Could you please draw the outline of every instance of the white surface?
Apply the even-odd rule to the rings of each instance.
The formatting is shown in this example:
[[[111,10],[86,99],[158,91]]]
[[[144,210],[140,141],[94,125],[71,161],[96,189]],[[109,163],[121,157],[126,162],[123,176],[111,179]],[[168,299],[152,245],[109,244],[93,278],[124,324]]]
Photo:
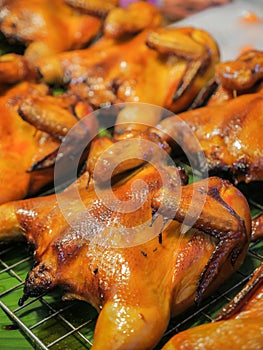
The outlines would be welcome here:
[[[263,51],[263,0],[235,0],[229,4],[211,8],[203,11],[197,14],[175,23],[173,26],[191,26],[204,29],[210,33],[215,38],[218,43],[221,55],[221,60],[231,60],[236,58],[245,46],[252,46],[256,49]],[[251,12],[257,15],[260,20],[259,22],[246,23],[243,18],[247,12]]]

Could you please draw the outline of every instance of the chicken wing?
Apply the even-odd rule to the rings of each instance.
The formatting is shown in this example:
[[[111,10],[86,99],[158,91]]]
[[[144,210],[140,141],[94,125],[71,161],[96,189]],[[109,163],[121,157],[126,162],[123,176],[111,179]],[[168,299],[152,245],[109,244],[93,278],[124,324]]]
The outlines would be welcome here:
[[[0,120],[0,166],[1,170],[0,179],[0,204],[11,200],[20,199],[35,194],[53,181],[54,170],[51,163],[48,164],[49,155],[54,153],[58,148],[63,137],[67,132],[77,121],[76,116],[80,118],[86,115],[89,107],[85,104],[79,102],[74,96],[58,97],[49,95],[49,91],[46,85],[34,84],[24,82],[6,90],[0,98],[1,119]],[[91,122],[89,126],[89,131],[93,130],[97,133],[96,120],[84,118]],[[75,111],[75,115],[71,112]]]
[[[216,90],[208,100],[208,105],[218,104],[224,101],[232,99],[242,94],[257,92],[262,89],[263,69],[263,52],[258,50],[250,50],[242,54],[235,60],[231,61],[221,62],[217,64],[215,72],[215,79],[217,86]]]
[[[246,92],[250,89],[254,87],[259,81],[263,79],[263,52],[258,50],[251,50],[242,54],[234,61],[222,62],[217,65],[215,74],[217,83],[227,90],[231,91],[235,91],[238,93]]]
[[[154,203],[153,196],[163,186],[159,171],[151,165],[145,165],[128,176],[124,177],[111,188],[96,188],[92,181],[87,188],[88,174],[84,173],[73,185],[60,194],[9,203],[0,207],[0,229],[1,237],[15,236],[23,234],[29,242],[35,246],[35,254],[36,264],[26,278],[24,293],[20,303],[31,296],[36,296],[51,289],[57,285],[62,285],[66,292],[65,299],[77,298],[91,303],[100,313],[97,321],[93,349],[152,349],[160,339],[168,324],[171,315],[176,315],[194,303],[198,289],[198,302],[206,294],[215,288],[240,266],[246,252],[250,238],[250,215],[248,205],[242,194],[229,183],[218,178],[202,181],[197,185],[198,191],[207,186],[209,190],[203,198],[206,210],[201,213],[197,223],[182,234],[182,222],[186,215],[184,211],[189,202],[194,186],[182,186],[182,197],[179,208],[184,208],[174,220],[167,222]],[[217,272],[213,269],[216,246],[222,244],[220,236],[212,237],[213,228],[217,231],[225,232],[223,240],[234,242],[232,254],[226,253],[218,267]],[[168,183],[174,192],[179,183],[171,178]],[[209,284],[206,279],[203,271],[210,271]],[[213,220],[216,215],[220,216],[220,220]]]

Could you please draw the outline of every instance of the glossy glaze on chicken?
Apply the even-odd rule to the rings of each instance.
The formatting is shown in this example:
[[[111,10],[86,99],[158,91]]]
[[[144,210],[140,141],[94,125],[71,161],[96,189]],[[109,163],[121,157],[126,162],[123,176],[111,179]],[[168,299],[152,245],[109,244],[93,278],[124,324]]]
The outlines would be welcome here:
[[[263,97],[262,93],[257,93],[243,95],[220,104],[207,106],[179,114],[179,123],[177,116],[165,119],[157,126],[161,134],[166,133],[165,139],[169,140],[173,143],[174,140],[180,140],[180,146],[184,148],[185,152],[198,161],[198,150],[193,147],[191,141],[187,136],[182,134],[185,121],[191,129],[198,140],[206,158],[208,170],[212,173],[226,174],[237,183],[243,181],[247,182],[263,180],[263,141],[261,133],[263,124]]]
[[[176,139],[192,159],[199,153],[172,117],[160,122],[160,139],[155,133],[129,130],[115,131],[113,138],[98,138],[92,143],[84,174],[62,193],[40,198],[6,202],[32,195],[54,178],[53,167],[59,151],[58,147],[73,126],[94,108],[121,102],[146,102],[165,107],[174,112],[181,112],[179,119],[189,124],[204,151],[210,173],[227,172],[235,182],[263,180],[261,126],[263,112],[261,54],[256,51],[240,57],[238,61],[217,66],[216,77],[218,88],[206,107],[185,112],[195,104],[195,99],[201,90],[207,91],[219,59],[219,52],[215,40],[205,31],[194,28],[164,28],[159,10],[144,2],[138,2],[125,9],[117,8],[117,1],[55,1],[53,7],[48,6],[50,2],[31,1],[29,7],[21,1],[2,1],[0,29],[8,40],[20,41],[27,47],[24,56],[13,54],[4,55],[0,60],[0,78],[2,93],[0,104],[4,117],[1,121],[0,161],[3,171],[0,177],[0,203],[7,203],[0,206],[0,239],[11,240],[23,235],[34,248],[36,264],[28,274],[20,304],[28,298],[40,295],[59,285],[65,289],[65,299],[77,298],[91,303],[99,313],[95,334],[93,349],[152,349],[161,338],[171,317],[180,313],[204,298],[227,279],[242,263],[251,239],[251,219],[247,202],[243,195],[227,181],[214,177],[187,186],[184,174],[178,182],[179,169],[158,164],[168,170],[169,186],[164,187],[157,169],[144,160],[132,159],[120,165],[114,155],[108,159],[115,166],[113,188],[105,187],[105,181],[110,178],[104,163],[99,177],[95,178],[93,172],[100,153],[99,146],[104,150],[112,143],[139,135],[138,145],[144,139],[156,144],[169,153]],[[75,154],[77,145],[86,138],[90,139],[97,134],[97,121],[91,118],[75,136],[66,156]],[[61,84],[68,92],[59,97],[53,96],[47,85],[35,83],[40,81],[50,84]],[[29,33],[26,20],[37,14],[43,21],[42,31],[36,24]],[[100,31],[103,22],[104,36],[88,48],[76,50],[86,44]],[[153,149],[141,149],[148,161],[156,160]],[[255,325],[262,326],[257,318],[255,323],[248,321],[249,336],[254,335]],[[112,207],[111,190],[124,207]],[[258,228],[262,223],[260,218],[253,227],[254,239],[258,238]],[[147,184],[147,192],[142,185],[133,192],[132,183]],[[242,81],[235,79],[236,72],[244,72]],[[12,85],[24,79],[35,82]],[[182,186],[181,197],[178,198],[178,183]],[[224,73],[230,69],[234,72],[230,78]],[[60,40],[62,31],[68,40]],[[96,186],[100,187],[100,196],[96,191]],[[196,193],[194,205],[191,200]]]
[[[0,207],[1,236],[7,238],[23,234],[34,247],[36,264],[26,278],[23,301],[30,296],[37,296],[59,285],[64,287],[66,299],[75,298],[88,301],[100,312],[96,327],[93,349],[151,349],[159,341],[167,326],[171,315],[175,315],[197,302],[228,278],[242,264],[250,239],[250,215],[248,205],[242,194],[229,183],[218,178],[203,180],[195,186],[191,185],[183,186],[180,200],[176,202],[178,182],[174,176],[169,179],[170,196],[168,201],[162,201],[162,183],[159,172],[153,166],[145,165],[128,177],[122,179],[111,188],[102,188],[99,198],[96,194],[93,181],[86,188],[90,175],[86,172],[72,185],[61,194],[9,203]],[[194,191],[197,191],[196,207],[204,206],[194,225],[186,231],[181,226],[187,215]],[[110,207],[107,203],[112,205],[111,190],[122,204],[116,207]],[[132,183],[138,179],[143,180],[132,193]],[[145,193],[145,182],[148,187]],[[159,207],[164,208],[158,213]]]
[[[74,124],[91,110],[89,105],[81,102],[73,96],[63,95],[56,97],[51,95],[47,86],[43,84],[33,84],[24,82],[5,90],[0,98],[0,107],[1,111],[0,126],[0,163],[1,167],[0,178],[0,204],[13,200],[35,195],[39,191],[48,185],[52,185],[54,174],[54,163],[56,154],[63,138],[68,131]],[[78,135],[78,143],[84,135],[97,134],[97,122],[92,116],[86,119],[86,126],[89,131],[83,130],[83,134],[81,137],[81,131]]]
[[[64,0],[32,0],[28,1],[22,0],[2,0],[0,4],[0,30],[11,44],[20,43],[24,44],[26,48],[25,56],[31,63],[35,63],[41,57],[67,50],[80,48],[88,44],[91,40],[99,31],[101,27],[101,19],[97,17],[84,14],[77,10],[67,5]]]
[[[222,311],[215,322],[195,327],[180,333],[173,337],[163,348],[163,350],[175,350],[188,348],[209,350],[210,349],[220,350],[223,348],[238,350],[242,348],[248,350],[261,349],[263,340],[263,263],[255,271],[250,280],[241,291]]]

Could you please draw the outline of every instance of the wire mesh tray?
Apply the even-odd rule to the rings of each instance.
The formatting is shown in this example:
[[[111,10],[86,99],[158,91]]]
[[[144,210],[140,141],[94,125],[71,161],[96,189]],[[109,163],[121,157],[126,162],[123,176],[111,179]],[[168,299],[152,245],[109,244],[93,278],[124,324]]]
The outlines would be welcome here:
[[[23,341],[23,347],[19,342],[20,349],[28,349],[32,348],[41,349],[63,350],[90,349],[92,345],[94,328],[96,323],[97,313],[88,303],[77,301],[60,301],[64,291],[57,289],[46,295],[36,298],[32,298],[22,306],[18,307],[18,300],[22,296],[25,277],[33,264],[33,259],[25,242],[0,245],[0,306],[4,312],[0,311],[1,330],[0,335],[0,349],[8,349],[1,346],[9,339],[10,349],[17,349],[17,342]],[[193,308],[180,316],[172,319],[167,330],[156,349],[160,349],[172,335],[187,328],[211,321],[222,307],[240,290],[256,267],[263,261],[263,240],[251,243],[245,260],[239,271],[234,274],[231,279],[219,289],[198,308]],[[252,208],[252,214],[262,209],[261,205]]]

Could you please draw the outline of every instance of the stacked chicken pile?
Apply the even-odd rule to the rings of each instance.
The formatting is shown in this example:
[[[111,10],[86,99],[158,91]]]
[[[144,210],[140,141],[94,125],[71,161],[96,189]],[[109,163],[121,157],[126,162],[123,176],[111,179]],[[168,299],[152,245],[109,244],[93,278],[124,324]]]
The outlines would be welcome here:
[[[125,8],[118,7],[116,1],[29,1],[18,0],[1,2],[1,30],[10,50],[20,50],[2,55],[0,61],[1,113],[0,235],[2,239],[11,240],[23,235],[35,248],[36,264],[27,277],[21,304],[29,297],[39,295],[61,284],[65,290],[65,298],[75,298],[88,301],[100,312],[95,333],[93,349],[152,349],[162,337],[171,316],[177,315],[204,298],[227,279],[242,263],[252,237],[257,240],[262,232],[262,218],[252,224],[248,203],[244,195],[234,186],[241,182],[263,181],[263,141],[259,130],[263,122],[262,67],[262,52],[251,50],[232,62],[221,62],[217,43],[207,32],[194,28],[167,28],[158,9],[146,2],[136,2]],[[219,340],[207,340],[206,332],[224,332],[225,327],[240,332],[234,321],[220,321],[175,337],[165,349],[180,348],[182,343],[204,339],[214,350]],[[262,332],[254,336],[254,330],[263,327],[262,319],[255,311],[254,304],[261,301],[258,293],[251,303],[251,316],[241,318],[240,324],[247,329],[247,349],[253,349],[262,342]],[[262,271],[258,270],[235,303],[222,313],[221,318],[232,316],[262,284]],[[198,169],[201,180],[188,184],[188,175],[176,165],[176,157],[183,151],[194,170]],[[76,180],[61,192],[41,197],[35,196],[47,186],[60,184],[67,179]],[[108,129],[105,134],[98,131],[106,125]]]

